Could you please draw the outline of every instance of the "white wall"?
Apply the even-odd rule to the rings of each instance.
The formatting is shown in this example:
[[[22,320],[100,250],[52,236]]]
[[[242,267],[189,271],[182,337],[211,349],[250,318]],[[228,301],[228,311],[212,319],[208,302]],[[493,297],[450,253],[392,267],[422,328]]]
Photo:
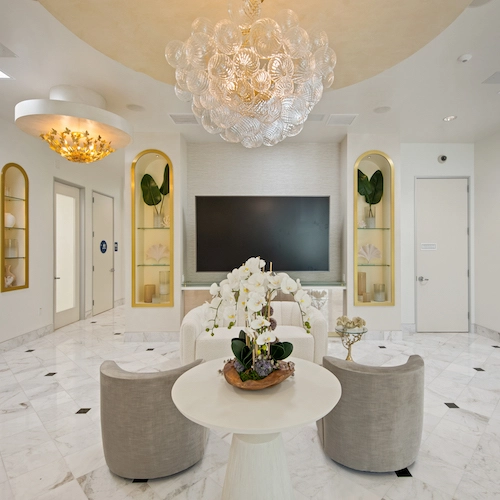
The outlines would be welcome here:
[[[185,157],[185,145],[179,134],[137,133],[134,137],[134,142],[126,148],[124,170],[124,232],[126,244],[124,245],[125,265],[125,332],[179,332],[181,319],[182,303],[181,282],[183,263],[183,247],[182,198],[183,188],[182,184],[185,173],[186,164]],[[131,227],[131,165],[137,155],[146,149],[157,149],[166,154],[172,160],[173,194],[174,214],[173,218],[174,232],[173,271],[172,274],[174,295],[172,307],[156,307],[152,308],[131,306],[132,294],[132,284]]]
[[[400,171],[401,183],[401,287],[402,291],[401,300],[401,323],[409,325],[415,325],[415,260],[414,243],[415,221],[414,201],[415,177],[470,177],[470,196],[469,200],[470,220],[470,240],[471,283],[473,283],[474,269],[474,226],[472,222],[474,218],[474,144],[401,144],[401,167]],[[471,321],[474,322],[474,287],[471,286]],[[449,157],[445,163],[439,163],[437,157],[441,155]]]
[[[300,196],[330,196],[330,272],[293,272],[294,277],[307,281],[331,282],[341,280],[342,230],[340,191],[340,176],[339,145],[332,143],[288,143],[284,142],[270,148],[264,147],[253,149],[247,149],[238,144],[187,144],[188,164],[186,214],[186,229],[187,261],[185,267],[186,281],[210,282],[217,281],[225,277],[225,273],[196,273],[195,196],[209,195]]]
[[[500,310],[499,306],[500,260],[497,252],[500,247],[500,219],[498,187],[500,183],[500,132],[475,144],[475,212],[474,216],[475,226],[475,313],[475,323],[500,333]]]
[[[60,157],[39,139],[32,137],[17,129],[14,124],[0,119],[0,169],[7,163],[17,163],[25,169],[29,179],[29,222],[30,226],[29,243],[29,289],[0,293],[0,342],[43,328],[51,328],[53,321],[53,187],[55,178],[84,188],[85,202],[85,311],[92,311],[92,190],[114,197],[115,223],[115,241],[119,242],[119,248],[123,248],[122,213],[123,202],[122,197],[123,169],[124,153],[119,151],[96,163],[90,164],[74,164]],[[124,299],[123,279],[123,262],[120,251],[115,254],[115,300]]]
[[[400,219],[399,215],[401,171],[400,148],[399,137],[392,135],[358,134],[348,134],[346,142],[346,173],[343,188],[346,194],[346,220],[347,234],[346,257],[346,282],[347,286],[346,303],[348,317],[359,316],[366,320],[368,330],[401,330],[401,291],[400,280],[401,258],[399,250],[400,244]],[[393,202],[395,207],[395,291],[394,289],[395,306],[354,306],[354,261],[353,232],[356,225],[353,219],[354,196],[358,196],[354,192],[354,166],[358,158],[366,151],[377,150],[386,154],[394,162],[394,198]]]

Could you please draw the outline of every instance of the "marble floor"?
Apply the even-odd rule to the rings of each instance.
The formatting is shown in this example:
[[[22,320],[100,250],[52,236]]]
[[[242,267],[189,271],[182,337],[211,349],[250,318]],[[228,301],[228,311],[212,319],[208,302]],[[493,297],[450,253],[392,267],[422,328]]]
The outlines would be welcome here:
[[[125,369],[132,371],[148,371],[179,366],[178,345],[173,334],[171,342],[152,342],[156,336],[147,336],[144,342],[124,341],[123,308],[118,308],[93,318],[70,325],[37,340],[0,354],[0,500],[96,499],[211,500],[220,499],[231,436],[211,431],[204,459],[189,470],[165,479],[135,482],[114,476],[106,467],[102,451],[99,418],[99,368],[104,359],[112,359]],[[419,458],[409,469],[411,477],[399,477],[394,473],[381,474],[361,473],[337,465],[322,453],[314,424],[283,435],[296,499],[385,500],[420,499],[449,500],[500,499],[500,342],[473,334],[389,334],[368,336],[353,347],[353,356],[358,363],[390,366],[404,363],[410,354],[420,354],[426,362],[426,378],[424,433]],[[346,357],[339,338],[330,338],[329,355]],[[450,408],[444,403],[454,403],[459,408]]]

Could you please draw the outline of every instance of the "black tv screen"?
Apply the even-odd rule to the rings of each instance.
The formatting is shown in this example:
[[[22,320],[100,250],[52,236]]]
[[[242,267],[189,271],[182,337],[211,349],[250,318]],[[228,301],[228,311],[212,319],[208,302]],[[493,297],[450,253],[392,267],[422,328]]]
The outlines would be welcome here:
[[[229,272],[243,263],[250,257],[259,256],[268,263],[273,262],[273,271],[329,271],[329,197],[253,196],[196,196],[196,264],[198,272]]]

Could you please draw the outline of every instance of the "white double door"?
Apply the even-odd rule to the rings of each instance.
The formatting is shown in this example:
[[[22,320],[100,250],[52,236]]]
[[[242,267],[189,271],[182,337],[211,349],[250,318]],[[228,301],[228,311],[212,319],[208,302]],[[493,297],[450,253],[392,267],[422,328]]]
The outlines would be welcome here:
[[[418,332],[469,332],[469,241],[468,218],[468,178],[427,178],[416,179],[415,192],[416,232],[415,237],[416,274],[415,278],[416,308],[416,328]]]

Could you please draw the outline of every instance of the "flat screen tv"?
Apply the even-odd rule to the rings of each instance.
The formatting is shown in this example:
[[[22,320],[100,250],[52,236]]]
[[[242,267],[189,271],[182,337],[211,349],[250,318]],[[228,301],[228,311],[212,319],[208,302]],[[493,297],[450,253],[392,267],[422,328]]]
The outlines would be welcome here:
[[[329,222],[330,202],[329,197],[298,196],[196,196],[196,266],[198,272],[228,272],[239,266],[250,257],[259,256],[268,263],[273,262],[273,271],[329,271]]]

